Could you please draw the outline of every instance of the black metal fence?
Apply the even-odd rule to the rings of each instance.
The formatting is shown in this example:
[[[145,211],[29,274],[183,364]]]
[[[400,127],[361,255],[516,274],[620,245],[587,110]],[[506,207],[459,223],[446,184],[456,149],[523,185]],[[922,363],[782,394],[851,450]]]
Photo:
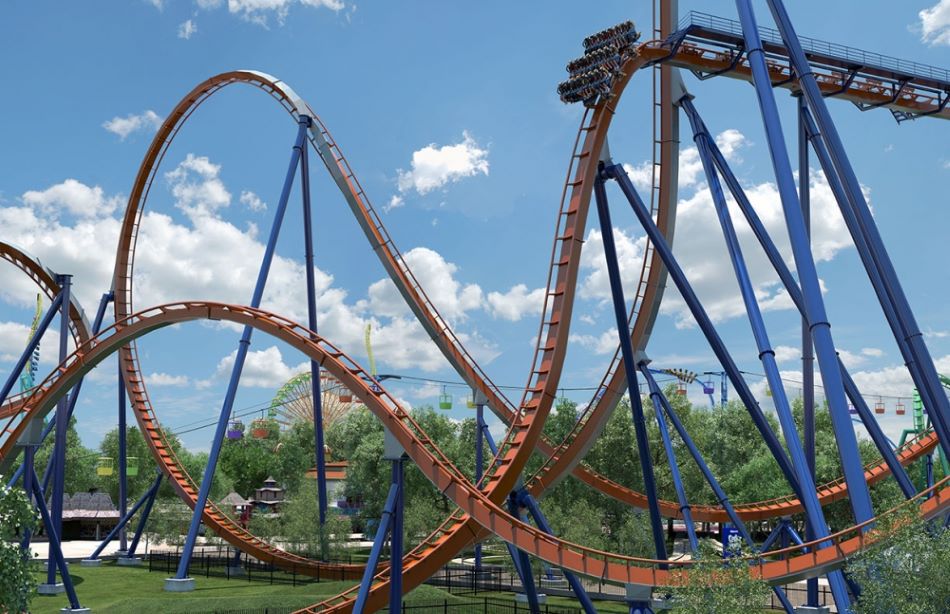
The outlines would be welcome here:
[[[527,604],[519,604],[519,602],[487,597],[474,598],[459,602],[451,602],[447,600],[409,603],[403,602],[401,611],[405,613],[460,614],[527,614],[531,611]],[[261,609],[216,610],[202,614],[289,614],[294,609],[288,609],[270,607]],[[574,608],[541,604],[540,609],[541,614],[582,614],[582,610]]]
[[[318,575],[314,576],[310,573],[304,573],[304,567],[286,566],[279,567],[256,559],[244,553],[227,548],[222,548],[211,551],[206,550],[194,553],[188,566],[188,575],[194,577],[212,577],[290,585],[294,586],[323,581],[340,581],[350,579],[343,566],[349,561],[332,560],[318,570]],[[166,552],[150,552],[147,558],[149,571],[172,574],[177,570],[181,557],[180,550]],[[308,566],[306,570],[313,569]]]

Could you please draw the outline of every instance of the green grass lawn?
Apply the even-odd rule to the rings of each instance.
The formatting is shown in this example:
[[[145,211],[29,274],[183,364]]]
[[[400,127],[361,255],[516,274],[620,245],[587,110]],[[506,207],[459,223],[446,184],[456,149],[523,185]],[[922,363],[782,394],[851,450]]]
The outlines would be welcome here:
[[[353,582],[323,582],[296,586],[268,584],[264,582],[196,577],[196,591],[180,594],[163,592],[165,573],[150,573],[146,567],[138,568],[118,567],[107,561],[101,567],[81,567],[77,564],[71,565],[72,576],[81,605],[91,608],[94,613],[133,614],[176,614],[209,612],[226,609],[262,609],[266,607],[301,608],[335,595],[352,586]],[[405,599],[409,602],[448,601],[453,603],[466,601],[434,587],[420,586]],[[35,596],[29,609],[33,614],[56,613],[69,604],[65,594],[53,596]],[[37,574],[38,582],[46,576]]]

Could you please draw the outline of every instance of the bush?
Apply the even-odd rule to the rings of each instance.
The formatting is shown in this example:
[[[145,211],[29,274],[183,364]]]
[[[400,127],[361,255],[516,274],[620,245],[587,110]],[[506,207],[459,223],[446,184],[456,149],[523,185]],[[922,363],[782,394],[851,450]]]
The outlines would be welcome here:
[[[22,491],[5,487],[5,482],[0,475],[0,571],[0,611],[15,612],[26,612],[35,590],[35,580],[30,570],[31,550],[23,551],[18,545],[24,529],[32,531],[37,527],[38,517],[30,502]]]

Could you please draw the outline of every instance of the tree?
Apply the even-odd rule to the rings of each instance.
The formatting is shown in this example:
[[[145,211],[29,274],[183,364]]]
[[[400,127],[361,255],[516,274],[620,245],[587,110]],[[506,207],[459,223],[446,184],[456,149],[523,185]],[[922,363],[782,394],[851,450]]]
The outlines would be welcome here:
[[[856,614],[920,614],[950,611],[950,585],[945,578],[950,566],[950,532],[941,522],[925,523],[911,511],[881,521],[868,537],[879,540],[849,563],[848,569],[854,579],[863,589],[853,609]]]
[[[0,570],[0,610],[8,612],[26,612],[35,589],[35,580],[30,569],[30,550],[22,551],[19,546],[19,540],[24,530],[35,530],[39,518],[22,490],[5,487],[5,480],[0,479]]]
[[[89,491],[97,487],[96,465],[99,454],[95,451],[84,447],[76,428],[76,417],[72,416],[69,420],[66,439],[66,454],[64,488],[65,493],[70,494]],[[53,450],[55,435],[54,430],[37,449],[35,459],[35,465],[38,476],[41,480]],[[54,419],[52,413],[50,419]]]
[[[671,594],[675,612],[685,614],[745,614],[763,609],[770,591],[769,586],[764,580],[754,577],[747,562],[741,558],[742,550],[733,552],[733,557],[723,559],[708,540],[701,542],[700,552],[694,564],[689,566],[688,571],[678,570],[672,572],[673,584],[667,588]]]
[[[131,426],[127,428],[126,441],[126,447],[129,467],[135,466],[138,471],[136,476],[127,476],[127,497],[132,500],[138,499],[150,486],[155,478],[151,454],[141,433],[136,427]],[[100,444],[100,450],[101,454],[114,460],[114,470],[111,476],[98,476],[97,484],[119,505],[119,495],[118,491],[119,481],[118,461],[119,463],[118,427],[107,433]]]
[[[268,437],[261,439],[247,436],[236,440],[226,440],[222,445],[218,468],[233,485],[234,490],[243,496],[249,496],[269,477],[273,477],[289,493],[295,492],[307,470],[315,464],[314,448],[313,425],[301,422],[297,422],[284,432],[273,430]]]

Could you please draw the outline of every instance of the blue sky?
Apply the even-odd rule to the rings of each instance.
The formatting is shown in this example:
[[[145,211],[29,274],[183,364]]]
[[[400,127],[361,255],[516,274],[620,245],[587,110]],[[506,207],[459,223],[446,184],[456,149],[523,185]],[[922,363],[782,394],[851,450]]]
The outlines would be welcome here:
[[[580,53],[583,36],[628,18],[649,30],[650,10],[641,2],[398,3],[337,0],[134,1],[104,4],[35,2],[7,4],[0,10],[0,59],[9,87],[0,101],[0,238],[24,246],[56,271],[74,273],[77,292],[91,316],[111,276],[117,229],[138,166],[160,120],[197,83],[224,70],[253,67],[290,83],[326,122],[425,287],[496,383],[519,388],[527,379],[560,191],[581,108],[562,105],[554,92],[566,62]],[[246,86],[233,86],[206,103],[183,129],[161,168],[142,228],[135,281],[137,306],[185,298],[247,302],[295,133],[294,125],[270,98]],[[950,158],[945,121],[927,120],[897,125],[886,110],[863,113],[843,101],[829,104],[935,359],[950,371],[946,244]],[[362,326],[372,321],[379,372],[458,381],[400,303],[342,199],[320,165],[312,165],[321,332],[363,362]],[[898,397],[909,398],[912,387],[825,185],[815,175],[816,251],[836,341],[872,404],[880,394],[890,410],[882,422],[893,436],[910,421],[892,414]],[[799,33],[927,64],[950,67],[950,1],[815,3],[789,4]],[[154,403],[166,426],[180,430],[216,416],[237,334],[231,329],[195,324],[159,331],[139,346]],[[755,351],[695,155],[684,146],[676,251],[743,369],[759,373]],[[753,90],[745,83],[725,79],[700,82],[687,75],[687,86],[763,215],[778,233],[778,205]],[[589,230],[564,387],[594,387],[615,348],[598,232]],[[671,291],[648,349],[657,366],[717,371],[711,352]],[[299,196],[295,191],[264,306],[305,322]],[[797,395],[799,326],[756,250],[745,244],[791,396]],[[304,362],[304,357],[259,335],[235,408],[243,409],[264,403]],[[613,157],[637,170],[649,157],[649,81],[641,76],[628,88],[611,136]],[[35,290],[10,266],[0,266],[0,367],[8,371],[24,342]],[[114,425],[114,362],[94,372],[79,405],[80,433],[91,447]],[[638,272],[642,233],[613,192],[618,241],[627,271]],[[390,387],[410,404],[435,403],[439,386],[406,380]],[[681,1],[681,13],[694,9],[734,18],[734,3]],[[794,136],[793,99],[777,93],[788,135]],[[209,428],[182,435],[190,448],[208,448]],[[42,373],[53,367],[55,341],[43,343]],[[765,2],[756,2],[760,24],[771,25]],[[462,419],[468,411],[458,402],[450,415]],[[565,392],[583,404],[584,391]]]

